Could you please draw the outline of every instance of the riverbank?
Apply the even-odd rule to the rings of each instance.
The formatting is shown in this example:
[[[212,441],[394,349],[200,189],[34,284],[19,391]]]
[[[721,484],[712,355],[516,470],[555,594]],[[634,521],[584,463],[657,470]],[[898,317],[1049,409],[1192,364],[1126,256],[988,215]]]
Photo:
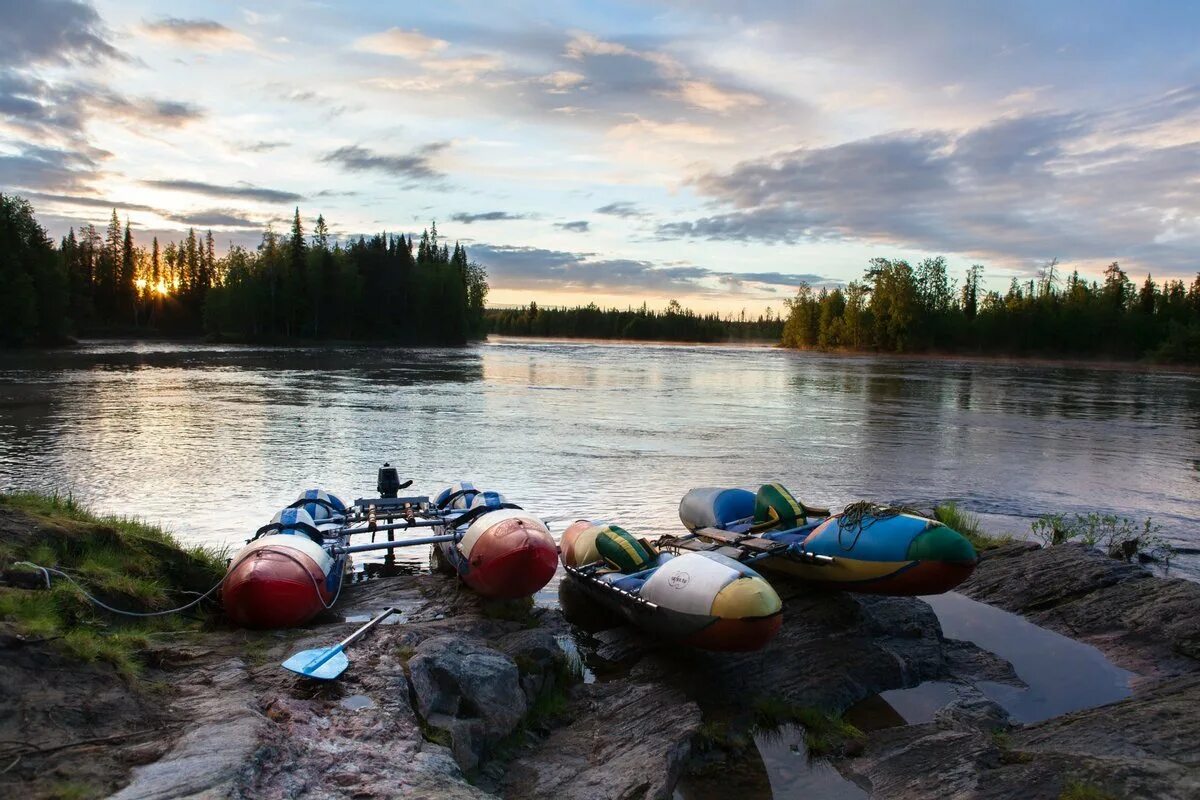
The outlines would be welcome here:
[[[0,792],[34,798],[258,797],[663,798],[707,798],[736,788],[742,797],[766,797],[783,773],[811,797],[1184,798],[1200,790],[1200,765],[1194,756],[1200,721],[1190,711],[1200,699],[1200,585],[1164,579],[1075,544],[1046,548],[1016,542],[989,549],[962,593],[1092,645],[1135,675],[1120,700],[1022,725],[987,693],[1035,682],[991,651],[944,635],[935,610],[921,600],[818,592],[781,583],[786,615],[781,635],[758,654],[714,654],[663,646],[579,606],[564,583],[561,610],[522,603],[490,604],[441,575],[408,575],[349,586],[335,615],[298,630],[257,632],[232,629],[210,613],[168,629],[140,630],[130,667],[71,651],[61,640],[72,628],[40,634],[12,611],[14,599],[70,594],[64,583],[49,592],[6,571],[11,586],[0,587],[0,693]],[[7,560],[65,532],[90,540],[116,530],[113,521],[91,520],[80,510],[0,503],[0,539]],[[337,682],[316,685],[277,667],[291,652],[330,643],[389,605],[401,613],[353,648],[350,670]],[[935,683],[954,686],[953,694],[922,723],[855,727],[845,722],[886,693]],[[96,612],[68,623],[112,633],[115,618]],[[786,758],[786,773],[772,772],[775,757]],[[772,752],[771,739],[793,743]]]

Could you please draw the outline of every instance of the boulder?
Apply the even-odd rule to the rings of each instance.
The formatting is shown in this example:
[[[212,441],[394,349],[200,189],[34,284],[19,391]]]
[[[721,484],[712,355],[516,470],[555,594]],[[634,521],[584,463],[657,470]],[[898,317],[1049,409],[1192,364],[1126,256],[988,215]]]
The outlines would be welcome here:
[[[498,649],[513,659],[519,670],[521,687],[525,695],[528,707],[532,707],[540,695],[553,689],[557,674],[564,659],[564,655],[553,633],[540,628],[517,631],[502,637],[496,642]]]
[[[480,640],[444,635],[425,639],[408,662],[409,674],[418,712],[428,725],[448,732],[455,758],[464,770],[474,769],[486,755],[489,748],[513,732],[526,714],[528,705],[517,665],[511,657]]]

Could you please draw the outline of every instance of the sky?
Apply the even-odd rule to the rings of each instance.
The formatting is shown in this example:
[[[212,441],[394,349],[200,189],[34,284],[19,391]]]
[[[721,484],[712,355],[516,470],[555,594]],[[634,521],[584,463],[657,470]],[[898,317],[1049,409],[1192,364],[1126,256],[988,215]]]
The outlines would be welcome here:
[[[670,297],[703,310],[778,309],[802,281],[830,287],[860,278],[870,258],[946,256],[955,275],[980,262],[993,289],[1032,275],[1050,259],[1093,278],[1115,259],[1134,277],[1190,279],[1200,263],[1200,5],[1169,2],[881,2],[866,0],[758,2],[319,2],[113,2],[0,0],[0,192],[27,196],[52,236],[87,222],[104,224],[115,205],[140,240],[177,238],[190,226],[213,230],[218,242],[255,247],[267,225],[285,231],[297,206],[309,227],[319,212],[341,238],[382,231],[419,234],[431,222],[489,270],[492,303],[664,305]]]

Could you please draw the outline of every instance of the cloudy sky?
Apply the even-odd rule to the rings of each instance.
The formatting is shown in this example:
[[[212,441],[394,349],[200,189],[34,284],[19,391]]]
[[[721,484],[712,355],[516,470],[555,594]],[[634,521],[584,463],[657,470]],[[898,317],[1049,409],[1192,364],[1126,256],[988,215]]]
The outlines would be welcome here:
[[[857,278],[870,257],[945,254],[956,271],[982,261],[997,288],[1052,258],[1092,276],[1116,258],[1135,276],[1191,277],[1200,262],[1200,7],[1171,2],[757,2],[581,2],[399,4],[366,2],[184,3],[0,0],[0,190],[29,196],[53,235],[86,221],[103,222],[116,204],[141,236],[176,236],[190,225],[213,229],[219,241],[254,245],[268,222],[281,229],[297,205],[307,219],[322,211],[335,232],[419,231],[431,220],[490,269],[494,302],[664,302],[671,296],[703,309],[776,308],[801,280],[830,284]]]

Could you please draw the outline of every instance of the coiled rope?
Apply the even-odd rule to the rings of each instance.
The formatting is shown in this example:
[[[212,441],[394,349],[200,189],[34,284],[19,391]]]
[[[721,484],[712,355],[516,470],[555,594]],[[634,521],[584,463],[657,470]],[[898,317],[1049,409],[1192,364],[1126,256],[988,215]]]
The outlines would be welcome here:
[[[920,516],[920,512],[903,506],[895,506],[864,500],[847,505],[838,517],[838,546],[845,552],[851,551],[855,548],[862,533],[878,521],[895,517],[905,513]],[[854,528],[854,534],[849,546],[844,545],[842,538],[843,531],[848,528]]]

